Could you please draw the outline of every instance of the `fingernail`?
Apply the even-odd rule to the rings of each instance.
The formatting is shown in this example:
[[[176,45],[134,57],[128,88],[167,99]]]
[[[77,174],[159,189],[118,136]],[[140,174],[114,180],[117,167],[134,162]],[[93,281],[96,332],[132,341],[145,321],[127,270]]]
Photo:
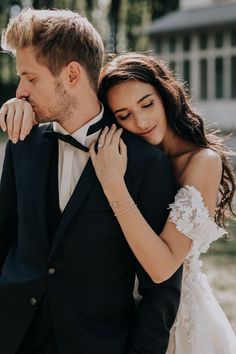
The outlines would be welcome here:
[[[2,131],[5,132],[6,132],[6,127],[2,127]]]
[[[23,134],[20,135],[20,139],[22,142],[25,138],[25,135]]]
[[[14,144],[17,143],[17,139],[15,138],[14,137],[12,141]]]

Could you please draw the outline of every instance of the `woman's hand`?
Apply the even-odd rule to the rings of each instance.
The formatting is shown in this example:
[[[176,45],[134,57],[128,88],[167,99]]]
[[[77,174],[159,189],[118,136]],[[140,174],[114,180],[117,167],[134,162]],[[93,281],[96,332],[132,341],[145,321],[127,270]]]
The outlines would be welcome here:
[[[31,130],[34,125],[37,124],[35,120],[35,115],[31,106],[30,103],[23,99],[13,98],[4,103],[0,111],[0,128],[8,134],[9,138],[13,143],[17,143],[19,139],[24,140]]]
[[[115,189],[119,189],[119,187],[124,185],[124,176],[126,171],[127,165],[127,149],[125,144],[121,138],[122,128],[117,129],[114,123],[111,128],[105,127],[98,141],[98,151],[96,154],[95,147],[95,142],[91,144],[90,149],[90,154],[93,165],[95,169],[96,174],[103,188],[105,193],[111,194]]]

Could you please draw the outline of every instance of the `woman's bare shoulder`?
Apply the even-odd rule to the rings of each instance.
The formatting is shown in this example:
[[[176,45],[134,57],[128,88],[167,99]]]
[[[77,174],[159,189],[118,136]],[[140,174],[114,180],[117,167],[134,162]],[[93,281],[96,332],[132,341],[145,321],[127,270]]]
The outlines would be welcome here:
[[[201,183],[205,184],[212,183],[214,180],[218,185],[221,179],[222,169],[222,160],[218,153],[208,148],[201,148],[195,151],[190,158],[183,177],[183,182],[184,184],[192,182],[197,181],[197,183]]]

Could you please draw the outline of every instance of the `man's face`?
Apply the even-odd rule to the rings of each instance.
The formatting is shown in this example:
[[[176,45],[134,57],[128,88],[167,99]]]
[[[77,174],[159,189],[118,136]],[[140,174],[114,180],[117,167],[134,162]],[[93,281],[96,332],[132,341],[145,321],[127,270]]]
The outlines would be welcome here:
[[[45,66],[36,61],[34,52],[32,47],[28,47],[23,49],[18,49],[16,52],[16,64],[17,72],[20,77],[20,81],[17,88],[16,95],[19,98],[25,98],[32,106],[37,122],[42,123],[52,121],[57,121],[61,123],[70,118],[70,115],[75,103],[73,98],[67,91],[64,84],[65,77],[61,73],[57,76],[53,76],[50,70]]]

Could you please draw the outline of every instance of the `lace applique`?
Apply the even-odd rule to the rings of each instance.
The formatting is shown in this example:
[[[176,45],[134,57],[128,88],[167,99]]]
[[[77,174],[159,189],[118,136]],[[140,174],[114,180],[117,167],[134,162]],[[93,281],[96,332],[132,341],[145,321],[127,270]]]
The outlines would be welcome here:
[[[208,249],[211,242],[217,239],[225,234],[225,230],[221,228],[210,218],[208,210],[205,206],[200,192],[196,188],[192,186],[187,185],[184,187],[182,187],[176,195],[174,203],[169,205],[171,209],[170,216],[170,220],[175,223],[177,229],[184,234],[190,238],[194,241],[192,248],[197,247],[200,252],[206,252]]]

